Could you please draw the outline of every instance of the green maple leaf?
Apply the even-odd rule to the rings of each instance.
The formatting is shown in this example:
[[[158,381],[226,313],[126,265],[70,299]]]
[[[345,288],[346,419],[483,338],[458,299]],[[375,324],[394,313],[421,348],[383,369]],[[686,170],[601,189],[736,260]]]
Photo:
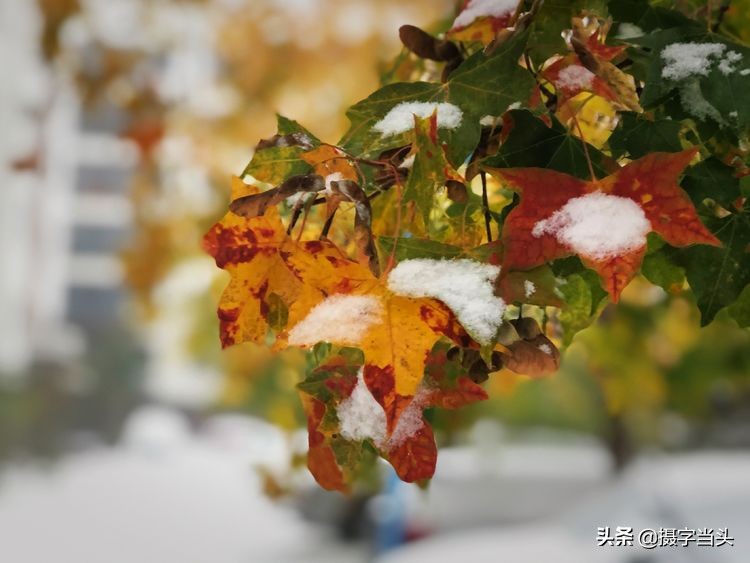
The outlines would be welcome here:
[[[463,119],[456,129],[439,129],[439,140],[448,146],[448,158],[455,167],[461,165],[474,150],[480,138],[480,119],[486,115],[498,116],[505,112],[509,105],[527,100],[530,96],[534,81],[530,74],[518,64],[526,44],[528,34],[520,34],[505,43],[488,55],[481,51],[471,56],[453,73],[445,84],[423,82],[391,84],[380,89],[364,100],[351,107],[347,113],[352,124],[339,144],[352,153],[372,157],[387,149],[410,144],[409,132],[400,135],[384,136],[373,129],[374,125],[399,103],[406,102],[450,103],[456,105],[463,113]]]

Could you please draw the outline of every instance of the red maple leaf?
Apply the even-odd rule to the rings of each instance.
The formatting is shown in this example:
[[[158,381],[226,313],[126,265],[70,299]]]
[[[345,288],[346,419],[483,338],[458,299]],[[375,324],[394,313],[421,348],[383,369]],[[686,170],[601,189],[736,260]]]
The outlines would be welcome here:
[[[611,61],[622,54],[626,48],[625,46],[609,46],[604,43],[599,31],[590,35],[586,40],[574,38],[573,43],[574,52],[558,59],[544,69],[541,74],[547,80],[554,85],[558,100],[558,107],[563,107],[566,102],[583,92],[591,92],[611,102],[617,107],[634,111],[641,111],[635,89],[635,83],[631,77],[618,69]]]
[[[585,44],[587,50],[591,53],[596,55],[606,61],[611,61],[626,51],[628,47],[625,45],[613,46],[605,44],[603,35],[599,29],[587,37]]]
[[[616,92],[611,88],[607,82],[587,69],[576,54],[570,54],[557,60],[548,67],[542,71],[542,76],[554,85],[558,96],[558,103],[561,107],[568,100],[583,92],[591,92],[611,101],[616,101],[618,97]]]
[[[677,153],[652,153],[627,165],[608,177],[595,181],[585,181],[560,172],[537,168],[495,170],[496,174],[521,193],[521,202],[508,216],[503,228],[504,255],[503,271],[525,270],[562,257],[577,254],[585,265],[598,273],[613,302],[617,302],[623,289],[638,271],[646,251],[645,234],[656,231],[672,246],[685,246],[698,243],[719,246],[720,242],[701,222],[691,201],[678,184],[678,178],[698,151],[693,149]],[[599,217],[598,224],[584,223],[598,219],[585,213],[597,207],[585,207],[593,199],[603,201],[611,215],[611,225]],[[617,229],[632,229],[633,225],[646,227],[634,237],[621,236]],[[635,202],[636,207],[624,200]],[[583,197],[595,194],[594,198]]]

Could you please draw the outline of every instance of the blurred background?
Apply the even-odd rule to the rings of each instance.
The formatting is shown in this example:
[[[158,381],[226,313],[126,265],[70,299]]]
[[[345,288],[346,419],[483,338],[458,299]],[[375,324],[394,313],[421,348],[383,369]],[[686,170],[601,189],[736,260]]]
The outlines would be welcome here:
[[[215,307],[226,278],[200,250],[200,237],[226,210],[229,176],[243,170],[258,139],[275,134],[275,112],[300,121],[321,138],[334,141],[346,130],[345,108],[372,92],[401,50],[397,30],[405,22],[429,28],[452,19],[456,2],[445,0],[0,0],[0,433],[0,561],[11,563],[151,563],[359,561],[497,561],[510,556],[515,561],[748,562],[750,555],[750,335],[723,314],[703,330],[690,292],[668,294],[640,279],[629,287],[620,306],[606,309],[600,319],[570,342],[560,374],[538,382],[500,371],[487,382],[491,400],[459,412],[434,412],[433,421],[441,447],[435,479],[426,491],[399,482],[383,466],[382,487],[346,498],[319,490],[305,470],[306,430],[294,385],[302,378],[299,355],[275,356],[249,345],[220,352]],[[646,549],[596,546],[598,526],[645,528],[729,529],[735,546]]]

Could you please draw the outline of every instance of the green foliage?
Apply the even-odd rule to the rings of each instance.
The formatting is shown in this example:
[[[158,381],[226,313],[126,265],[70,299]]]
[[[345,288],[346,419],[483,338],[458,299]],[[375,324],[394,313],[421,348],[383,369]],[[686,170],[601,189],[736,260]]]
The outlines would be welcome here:
[[[630,112],[621,113],[619,125],[611,136],[608,143],[613,155],[617,158],[627,154],[630,158],[639,158],[651,152],[677,152],[683,149],[680,136],[683,126],[679,121],[664,119],[649,120],[636,113]]]
[[[733,304],[750,282],[750,261],[747,256],[750,245],[750,216],[744,211],[721,218],[711,218],[706,222],[724,245],[718,248],[698,246],[682,249],[672,249],[672,255],[676,263],[685,269],[688,282],[697,300],[701,313],[701,321],[703,325],[710,323],[721,309]]]
[[[487,168],[539,167],[564,172],[583,179],[590,179],[591,175],[589,164],[590,161],[597,176],[606,176],[607,172],[603,168],[604,155],[593,146],[587,146],[569,130],[562,125],[555,117],[551,116],[552,126],[548,127],[543,121],[526,110],[514,110],[507,113],[510,132],[496,154],[485,159],[482,164]]]

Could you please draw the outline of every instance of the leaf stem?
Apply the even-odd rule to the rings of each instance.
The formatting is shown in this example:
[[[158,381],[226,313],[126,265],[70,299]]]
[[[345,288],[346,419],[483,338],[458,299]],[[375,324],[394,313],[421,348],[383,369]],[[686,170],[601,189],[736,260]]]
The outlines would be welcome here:
[[[589,152],[587,143],[583,134],[583,132],[577,117],[572,118],[578,130],[584,151],[584,153],[587,163],[592,180],[595,184],[598,180],[595,174],[592,161]]]
[[[286,232],[290,236],[292,232],[303,211],[303,207],[295,207],[294,211]]]
[[[485,225],[488,242],[492,242],[491,215],[489,207],[486,172],[481,170],[480,175],[482,183],[482,204],[484,212]]]
[[[334,209],[333,211],[327,219],[324,225],[320,235],[319,240],[324,240],[328,238],[328,235],[332,225],[337,209]]]
[[[720,5],[716,21],[711,28],[714,33],[718,32],[720,27],[723,22],[725,16],[729,9],[731,4],[731,0],[726,0]]]

